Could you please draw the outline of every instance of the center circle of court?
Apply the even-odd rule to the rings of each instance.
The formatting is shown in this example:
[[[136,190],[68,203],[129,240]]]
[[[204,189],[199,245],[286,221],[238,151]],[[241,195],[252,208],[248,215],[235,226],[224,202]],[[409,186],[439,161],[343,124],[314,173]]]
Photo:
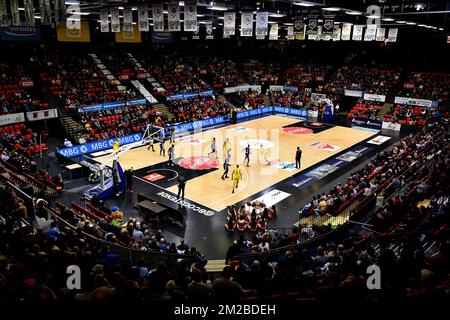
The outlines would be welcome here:
[[[240,141],[239,145],[244,148],[248,146],[249,144],[251,149],[268,148],[272,148],[274,145],[274,143],[270,141],[261,139],[246,139],[248,140],[244,140]]]
[[[308,127],[320,128],[324,126],[324,124],[319,122],[308,122],[304,124],[307,128]]]
[[[178,165],[186,169],[193,170],[206,170],[213,169],[219,167],[220,163],[219,159],[208,157],[198,156],[194,156],[192,157],[182,158],[178,161]]]
[[[289,127],[283,128],[283,130],[285,133],[292,134],[309,134],[313,133],[313,130],[311,129],[306,128],[302,127],[297,127],[293,126],[295,127]]]

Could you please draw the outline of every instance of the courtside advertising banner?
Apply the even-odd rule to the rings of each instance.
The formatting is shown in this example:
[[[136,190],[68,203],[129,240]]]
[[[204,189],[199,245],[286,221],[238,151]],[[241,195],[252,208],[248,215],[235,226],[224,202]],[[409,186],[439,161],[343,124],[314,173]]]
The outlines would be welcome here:
[[[364,93],[364,97],[363,95],[364,100],[371,101],[385,102],[386,96],[384,95],[370,94]]]
[[[363,32],[364,26],[362,25],[355,25],[353,29],[352,40],[355,41],[362,41]]]
[[[120,26],[119,9],[117,8],[112,8],[111,11],[111,26],[112,32],[120,32]]]
[[[144,32],[148,32],[149,30],[148,12],[148,8],[147,4],[142,4],[138,6],[138,25],[139,31]]]
[[[41,41],[41,36],[39,23],[37,23],[36,26],[14,26],[0,27],[0,39],[6,41]]]
[[[109,32],[110,30],[109,25],[108,10],[106,9],[101,9],[100,12],[100,28],[101,32]]]
[[[223,28],[224,33],[224,37],[235,35],[236,15],[236,13],[234,12],[225,12],[224,15],[224,30]]]
[[[13,114],[1,115],[0,118],[0,126],[18,123],[23,122],[25,121],[25,117],[24,113],[15,113]]]
[[[258,12],[256,15],[256,39],[261,40],[265,39],[265,37],[268,33],[268,12]]]
[[[374,41],[376,36],[377,25],[373,24],[368,24],[370,25],[367,25],[364,37],[364,41]]]
[[[191,1],[185,1],[184,12],[184,31],[187,32],[195,32],[197,29],[198,24],[197,17],[197,4],[196,0],[195,1],[189,0]]]
[[[57,109],[50,109],[48,110],[44,110],[27,112],[26,115],[28,121],[35,121],[49,119],[58,117]]]
[[[253,33],[253,13],[249,12],[243,12],[241,15],[241,34],[240,32],[241,37],[252,37]]]
[[[171,32],[176,32],[181,30],[180,27],[180,17],[179,2],[171,2],[169,3],[168,4],[168,30]]]
[[[89,25],[88,21],[82,21],[80,27],[80,29],[68,29],[66,25],[58,25],[57,28],[57,37],[58,41],[63,42],[90,42],[90,34]]]
[[[158,4],[153,4],[152,7],[153,26],[153,30],[157,32],[165,31],[164,30],[164,23],[163,8],[163,4],[161,3],[156,3]]]
[[[350,24],[344,24],[342,25],[341,40],[345,41],[349,41],[351,39],[351,35],[352,25]]]
[[[403,104],[420,106],[425,107],[435,107],[437,106],[437,102],[435,101],[422,99],[418,99],[405,97],[395,97],[394,102],[398,104]]]
[[[401,129],[401,124],[397,123],[383,121],[382,125],[382,129],[389,130],[391,130],[399,132]]]
[[[123,10],[123,30],[129,32],[133,31],[132,30],[133,24],[133,17],[131,8],[128,7]]]
[[[390,28],[388,32],[388,42],[395,42],[397,41],[398,29],[399,28]]]

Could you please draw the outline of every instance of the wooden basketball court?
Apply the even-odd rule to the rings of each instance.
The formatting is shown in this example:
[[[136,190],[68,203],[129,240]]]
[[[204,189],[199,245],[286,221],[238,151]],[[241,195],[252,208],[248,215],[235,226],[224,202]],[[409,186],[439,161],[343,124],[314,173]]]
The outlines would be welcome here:
[[[212,138],[216,138],[217,144],[218,158],[220,162],[219,169],[199,176],[188,181],[186,185],[186,198],[218,211],[249,197],[299,172],[291,166],[295,161],[295,153],[297,146],[302,149],[302,171],[376,134],[377,133],[344,127],[332,127],[316,134],[304,129],[284,131],[282,127],[298,123],[302,120],[273,115],[229,126],[197,133],[177,140],[175,144],[175,158],[207,157],[209,152]],[[166,141],[166,157],[159,156],[159,144],[154,144],[155,152],[148,150],[146,146],[133,149],[121,155],[120,162],[124,170],[132,167],[136,170],[167,161],[167,150],[170,144]],[[230,141],[231,153],[231,164],[229,178],[237,163],[241,166],[242,178],[238,188],[232,195],[232,179],[222,180],[224,151],[222,146],[227,137]],[[244,149],[247,143],[251,144],[250,167],[246,167],[244,163]],[[262,146],[271,165],[267,165],[260,148]],[[174,186],[166,190],[176,193],[178,188]],[[108,156],[104,156],[94,159],[100,162]],[[279,168],[281,163],[289,168]]]

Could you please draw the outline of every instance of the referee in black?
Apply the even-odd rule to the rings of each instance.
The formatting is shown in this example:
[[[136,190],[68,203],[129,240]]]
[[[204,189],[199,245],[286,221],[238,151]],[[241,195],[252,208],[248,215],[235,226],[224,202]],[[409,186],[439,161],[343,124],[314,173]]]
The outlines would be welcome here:
[[[184,200],[184,196],[185,190],[186,181],[183,174],[180,174],[179,178],[177,179],[178,191],[177,199],[179,199],[181,194],[181,199]]]
[[[300,147],[297,147],[296,153],[295,157],[296,169],[300,169],[301,167],[301,163],[302,149],[301,151]]]

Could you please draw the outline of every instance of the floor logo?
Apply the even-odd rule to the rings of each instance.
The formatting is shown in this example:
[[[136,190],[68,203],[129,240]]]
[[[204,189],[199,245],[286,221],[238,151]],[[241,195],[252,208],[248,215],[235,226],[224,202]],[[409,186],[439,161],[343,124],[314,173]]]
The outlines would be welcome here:
[[[340,148],[340,146],[334,145],[318,142],[314,142],[308,146],[311,146],[309,147],[316,148],[329,151],[334,151]]]
[[[259,139],[250,139],[246,140],[243,140],[239,142],[240,146],[245,148],[248,145],[250,145],[250,148],[254,149],[265,148],[272,148],[274,144],[271,141]]]
[[[289,134],[309,134],[313,133],[313,130],[307,128],[299,127],[285,127],[287,128],[283,128],[283,131]]]
[[[196,138],[186,138],[188,139],[183,139],[182,142],[188,144],[192,144],[197,145],[202,144],[206,142],[207,141],[202,139]]]
[[[217,168],[219,167],[220,163],[218,159],[209,157],[196,156],[194,157],[182,158],[178,160],[178,165],[186,169],[193,170],[207,170]]]
[[[249,130],[248,128],[244,127],[237,127],[233,129],[237,132],[244,132]]]
[[[156,173],[152,173],[150,174],[142,177],[146,180],[153,182],[164,179],[165,177],[166,176]]]
[[[280,162],[274,165],[276,168],[288,171],[295,171],[296,169],[295,163],[286,161],[282,161],[284,162]]]

